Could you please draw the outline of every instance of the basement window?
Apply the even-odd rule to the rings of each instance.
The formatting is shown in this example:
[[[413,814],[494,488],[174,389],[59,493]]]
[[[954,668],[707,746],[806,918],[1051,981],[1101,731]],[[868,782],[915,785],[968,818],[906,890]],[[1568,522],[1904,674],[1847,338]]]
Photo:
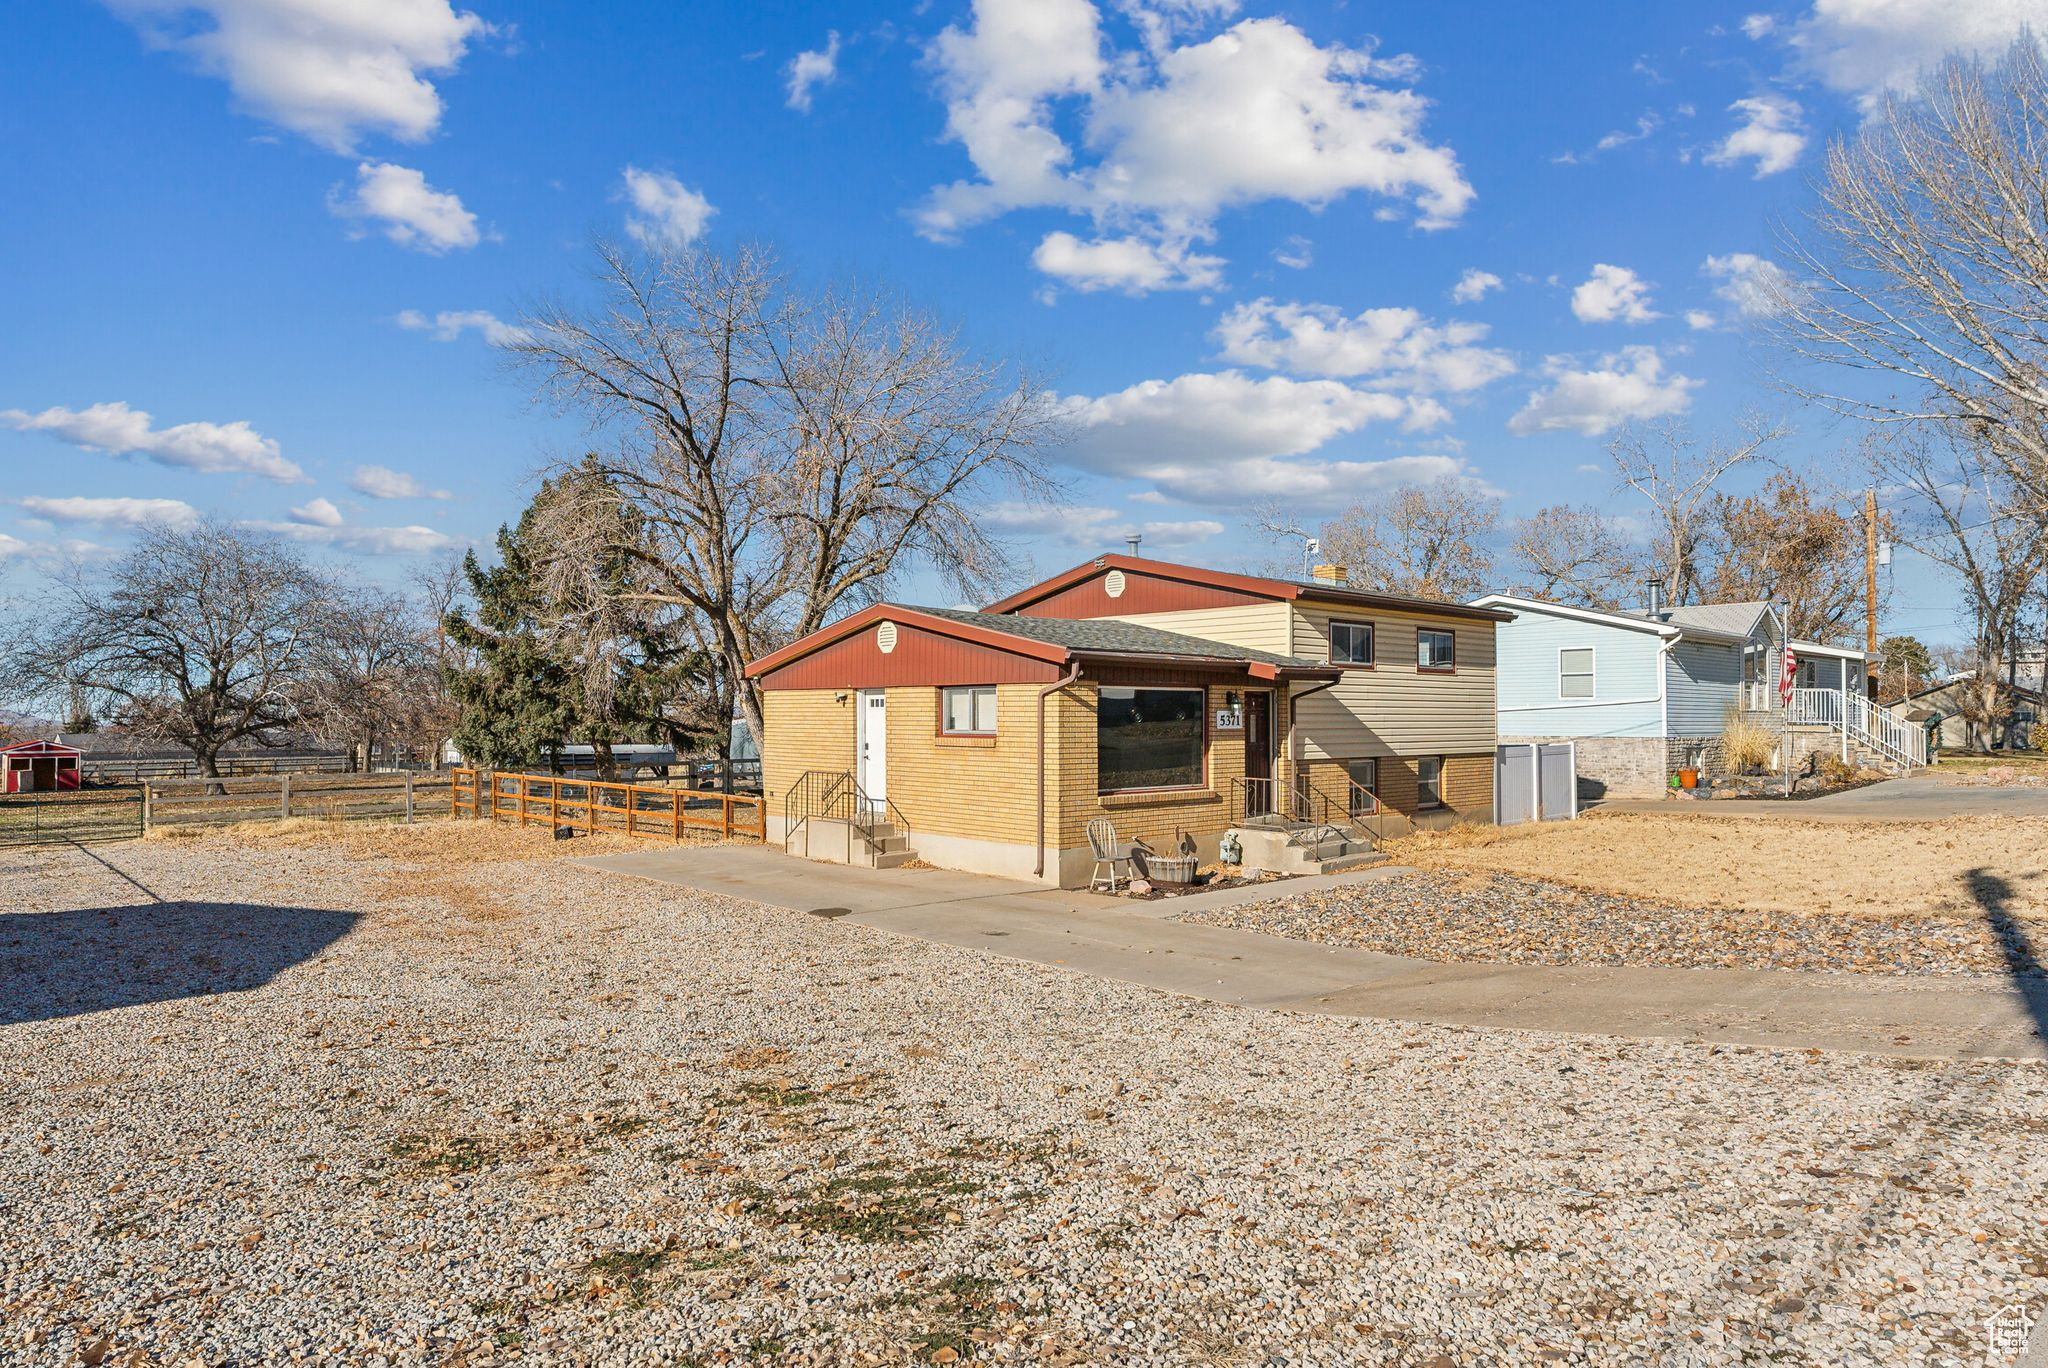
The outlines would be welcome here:
[[[1443,806],[1442,784],[1443,756],[1426,756],[1416,759],[1418,808],[1437,808]]]

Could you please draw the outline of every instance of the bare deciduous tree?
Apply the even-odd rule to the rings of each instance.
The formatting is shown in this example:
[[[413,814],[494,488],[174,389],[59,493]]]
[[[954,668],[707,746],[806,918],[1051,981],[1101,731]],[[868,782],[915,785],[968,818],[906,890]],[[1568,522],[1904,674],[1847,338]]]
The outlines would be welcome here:
[[[1445,600],[1464,600],[1487,590],[1493,571],[1493,555],[1487,544],[1498,522],[1498,502],[1465,482],[1446,478],[1427,486],[1396,489],[1370,502],[1359,502],[1320,529],[1325,559],[1345,565],[1351,585],[1379,592]]]
[[[297,719],[294,703],[313,666],[317,641],[327,622],[328,585],[292,549],[220,522],[207,521],[188,528],[157,526],[142,529],[133,548],[99,574],[74,565],[52,583],[49,607],[16,644],[7,672],[13,691],[31,699],[67,701],[82,690],[96,716],[141,738],[171,742],[191,749],[203,775],[216,777],[221,749],[240,739],[268,740]]]
[[[1784,249],[1794,268],[1776,299],[1782,340],[1797,352],[1890,381],[1868,395],[1808,386],[1807,394],[1865,419],[1989,430],[1977,443],[2002,464],[2015,490],[2037,508],[2048,496],[2048,238],[2048,78],[2038,41],[2029,33],[1994,64],[1952,57],[1924,80],[1917,94],[1888,94],[1855,136],[1830,145],[1816,207],[1803,229],[1786,232]]]
[[[975,511],[997,493],[1035,498],[1050,490],[1036,453],[1061,433],[1061,418],[1042,387],[1002,364],[977,358],[931,316],[884,296],[850,290],[800,292],[757,250],[724,257],[705,251],[657,248],[645,256],[599,247],[601,303],[587,309],[554,303],[530,311],[510,352],[544,401],[581,416],[604,441],[592,480],[553,505],[544,539],[585,562],[623,554],[645,571],[625,593],[700,616],[711,651],[757,738],[761,733],[759,691],[743,674],[747,660],[881,594],[912,562],[927,565],[963,594],[982,594],[995,585],[1006,563],[999,543],[980,528]],[[631,544],[616,537],[625,521],[594,508],[630,503],[639,521]]]
[[[1510,551],[1514,564],[1530,578],[1529,589],[1537,598],[1604,611],[1621,608],[1640,574],[1640,551],[1612,520],[1594,508],[1555,505],[1514,521]]]
[[[1764,600],[1787,606],[1792,637],[1836,644],[1857,636],[1866,610],[1864,560],[1865,529],[1858,496],[1823,488],[1804,475],[1779,471],[1754,496],[1721,496],[1717,503],[1719,553],[1711,575],[1711,596],[1720,601]],[[1890,520],[1880,515],[1879,537],[1890,536]]]
[[[1786,434],[1783,425],[1754,414],[1741,419],[1733,436],[1701,443],[1684,424],[1666,423],[1647,428],[1632,426],[1623,429],[1607,448],[1617,471],[1617,488],[1635,491],[1649,506],[1650,531],[1646,539],[1644,575],[1661,579],[1666,603],[1678,606],[1701,601],[1717,528],[1717,485],[1731,470],[1761,458]]]
[[[1948,570],[1962,586],[1970,636],[1965,675],[1957,690],[1961,712],[1980,748],[1992,744],[1999,721],[2011,712],[2005,672],[2009,644],[2018,631],[2048,559],[2048,530],[2036,516],[2015,506],[2001,463],[1971,449],[1956,430],[1915,427],[1887,430],[1873,437],[1867,446],[1874,473],[1909,496],[1914,512],[1907,525],[1913,547]]]
[[[441,690],[428,624],[422,618],[418,605],[401,595],[362,586],[336,586],[325,605],[319,630],[311,644],[311,662],[296,693],[299,716],[321,739],[348,747],[362,769],[370,769],[379,753],[417,745],[432,725]]]

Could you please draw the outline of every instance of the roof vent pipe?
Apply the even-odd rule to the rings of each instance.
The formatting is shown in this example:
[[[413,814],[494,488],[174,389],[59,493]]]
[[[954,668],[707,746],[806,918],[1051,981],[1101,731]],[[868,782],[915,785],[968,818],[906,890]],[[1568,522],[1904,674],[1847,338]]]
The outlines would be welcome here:
[[[1137,558],[1140,553],[1140,547],[1142,540],[1142,533],[1131,533],[1126,538],[1128,553],[1132,558]]]
[[[1653,577],[1645,581],[1646,593],[1647,613],[1651,618],[1660,617],[1664,610],[1664,585],[1661,577]]]

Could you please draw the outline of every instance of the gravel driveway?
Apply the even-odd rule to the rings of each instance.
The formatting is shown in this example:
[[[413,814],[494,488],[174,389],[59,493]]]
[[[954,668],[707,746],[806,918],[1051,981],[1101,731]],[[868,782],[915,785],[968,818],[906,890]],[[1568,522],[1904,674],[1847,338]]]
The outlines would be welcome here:
[[[2048,951],[2048,920],[1900,913],[1887,919],[1865,914],[1758,912],[1677,905],[1492,872],[1439,870],[1416,872],[1299,895],[1189,910],[1177,919],[1434,960],[1836,971],[1873,974],[1959,976],[2005,980],[2018,973],[2039,980]]]
[[[125,878],[77,851],[0,857],[0,1363],[844,1363],[996,1361],[1139,1364],[1981,1364],[1983,1319],[2007,1303],[2048,1303],[2048,1229],[2040,1201],[2048,1070],[1411,1026],[1247,1012],[530,858],[460,858],[460,828],[376,840],[132,843],[99,851]]]

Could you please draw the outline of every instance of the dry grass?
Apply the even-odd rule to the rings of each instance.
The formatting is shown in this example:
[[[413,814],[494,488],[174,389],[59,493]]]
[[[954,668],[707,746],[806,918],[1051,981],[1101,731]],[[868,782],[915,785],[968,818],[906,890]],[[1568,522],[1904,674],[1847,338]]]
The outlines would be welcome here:
[[[2014,915],[2048,917],[2048,819],[1989,817],[1922,823],[1820,823],[1791,820],[1741,821],[1682,816],[1597,814],[1574,822],[1501,828],[1468,826],[1403,838],[1384,847],[1397,862],[1425,868],[1472,869],[1516,874],[1592,891],[1628,895],[1679,905],[1754,911],[1980,916],[1992,900]]]
[[[1731,711],[1725,721],[1722,739],[1723,762],[1738,772],[1769,767],[1778,747],[1779,737],[1752,723],[1739,713]]]
[[[528,826],[467,820],[435,819],[408,824],[393,822],[348,822],[295,818],[214,826],[172,826],[152,828],[145,839],[152,841],[209,841],[233,846],[239,850],[274,848],[316,848],[339,851],[352,857],[431,862],[437,865],[495,863],[512,860],[605,854],[647,847],[652,842],[609,834],[582,835],[556,842],[546,826]]]

